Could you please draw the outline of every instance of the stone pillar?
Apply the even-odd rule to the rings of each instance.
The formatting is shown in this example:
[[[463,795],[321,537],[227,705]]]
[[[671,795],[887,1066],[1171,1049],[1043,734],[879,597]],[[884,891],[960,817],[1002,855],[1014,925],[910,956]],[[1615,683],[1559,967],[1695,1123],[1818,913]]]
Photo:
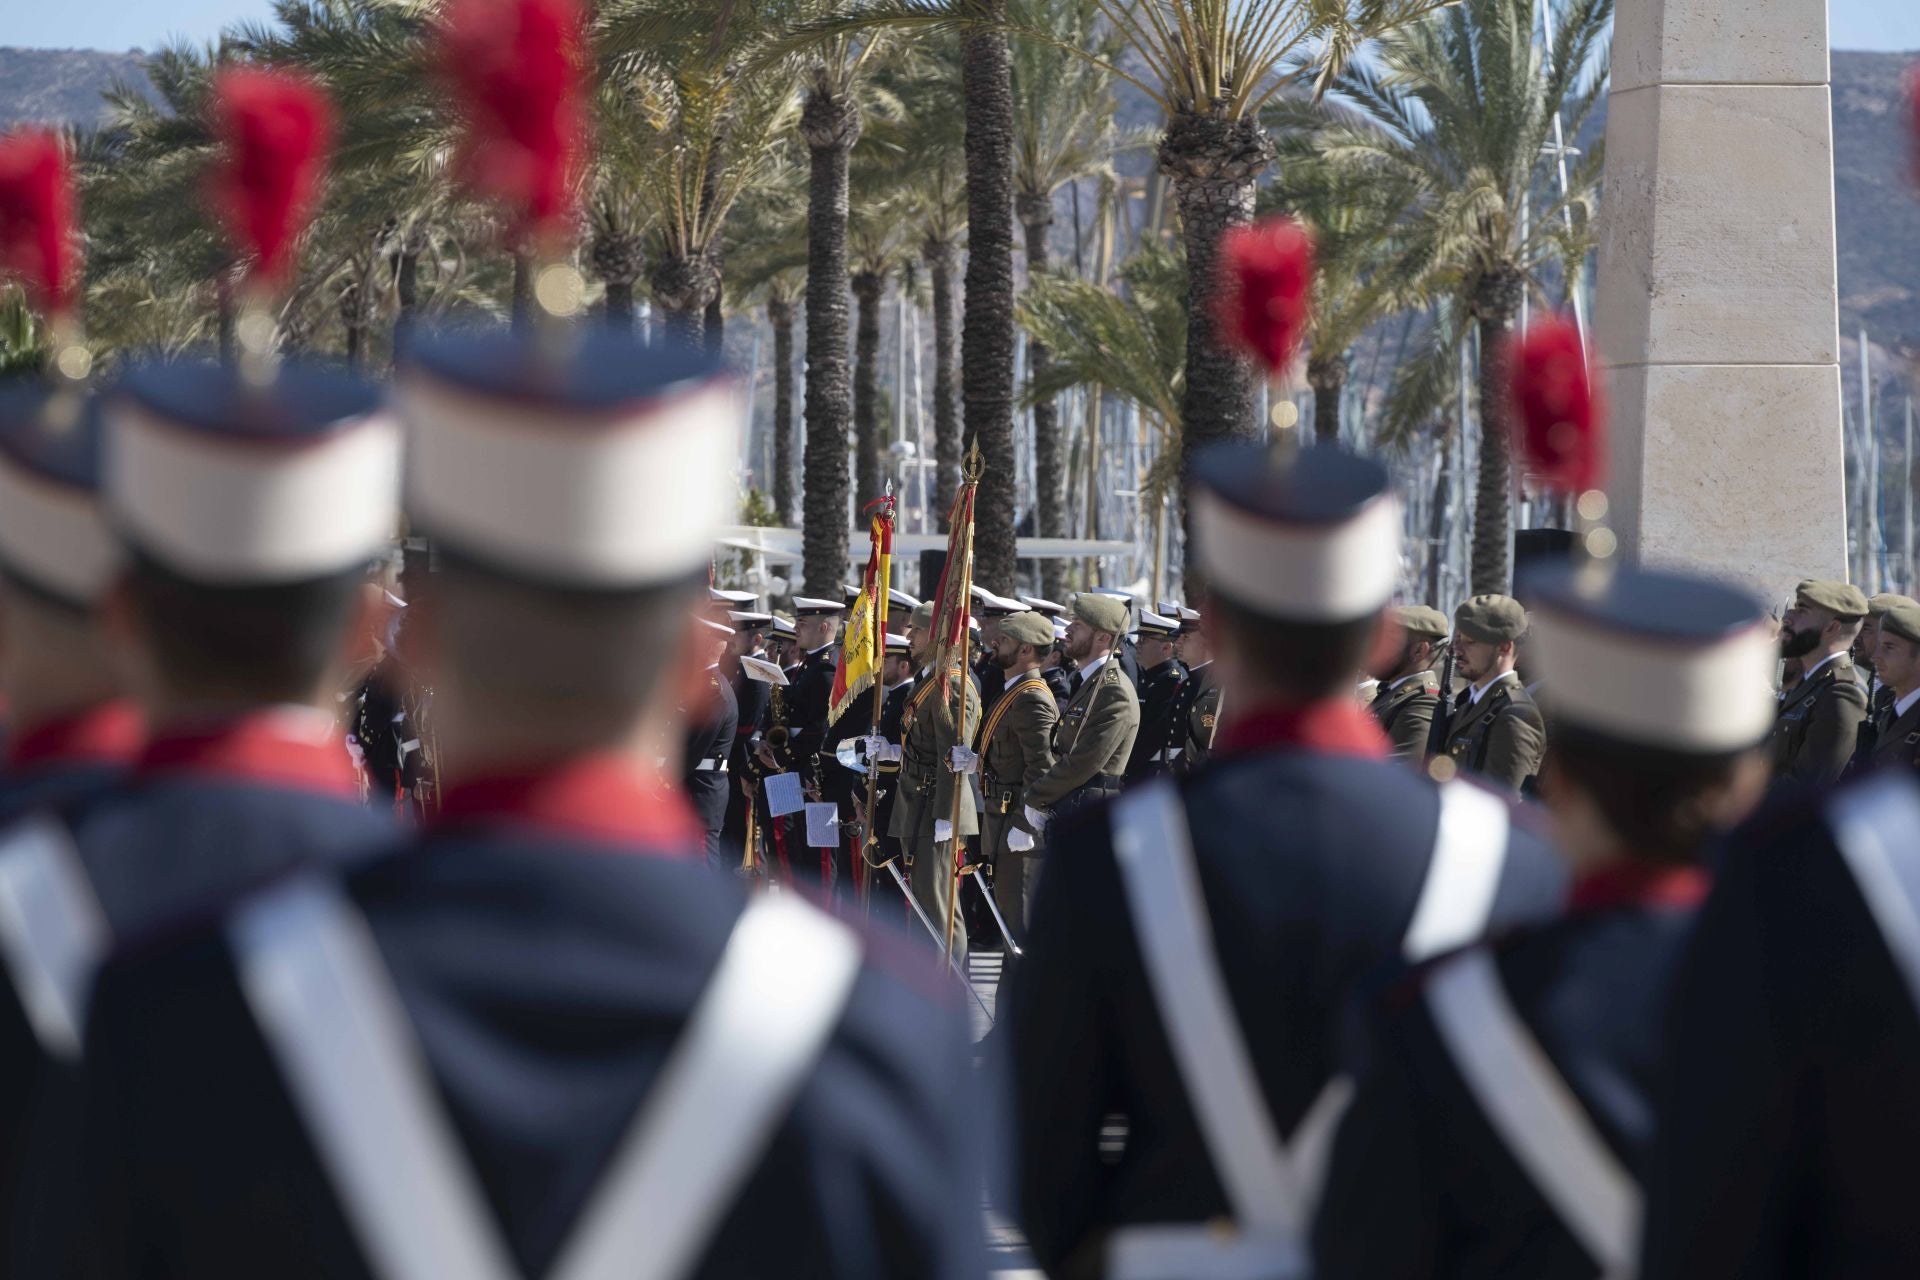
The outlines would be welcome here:
[[[1779,601],[1801,577],[1845,577],[1846,557],[1832,145],[1826,0],[1619,0],[1615,19],[1595,315],[1595,342],[1608,371],[1612,410],[1614,526],[1626,552],[1649,562],[1692,566],[1746,582]]]

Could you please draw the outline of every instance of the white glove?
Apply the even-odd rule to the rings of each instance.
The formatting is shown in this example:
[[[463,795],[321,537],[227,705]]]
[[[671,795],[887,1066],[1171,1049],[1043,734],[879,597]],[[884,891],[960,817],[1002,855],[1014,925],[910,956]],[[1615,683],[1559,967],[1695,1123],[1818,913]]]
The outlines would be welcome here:
[[[966,747],[956,745],[950,749],[949,764],[950,771],[959,774],[974,773],[978,763],[978,755]]]
[[[1013,852],[1027,852],[1033,850],[1035,846],[1034,836],[1017,826],[1009,830],[1007,836],[1007,848]]]
[[[880,761],[886,759],[886,751],[890,744],[884,736],[873,734],[860,739],[865,757],[870,761]]]
[[[936,843],[947,843],[953,838],[953,830],[952,823],[946,819],[935,819],[934,834]]]
[[[1037,832],[1043,832],[1046,824],[1049,820],[1049,815],[1041,812],[1029,805],[1023,807],[1024,814],[1029,824]]]

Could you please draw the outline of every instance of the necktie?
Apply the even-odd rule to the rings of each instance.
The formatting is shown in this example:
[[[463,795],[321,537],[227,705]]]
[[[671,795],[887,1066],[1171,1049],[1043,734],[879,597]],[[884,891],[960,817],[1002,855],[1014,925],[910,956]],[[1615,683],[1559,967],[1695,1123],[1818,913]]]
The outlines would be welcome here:
[[[1069,699],[1076,695],[1078,691],[1082,686],[1084,678],[1081,672],[1075,672],[1070,679],[1069,684]]]

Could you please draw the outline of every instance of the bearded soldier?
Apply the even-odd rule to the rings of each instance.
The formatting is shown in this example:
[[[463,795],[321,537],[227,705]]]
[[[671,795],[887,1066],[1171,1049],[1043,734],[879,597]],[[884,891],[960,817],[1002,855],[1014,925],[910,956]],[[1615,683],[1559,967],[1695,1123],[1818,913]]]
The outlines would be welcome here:
[[[1039,669],[1040,656],[1052,643],[1052,624],[1032,611],[1009,616],[1002,621],[993,657],[1005,676],[1003,697],[983,721],[977,747],[984,811],[980,851],[993,867],[994,894],[1002,916],[1019,941],[1024,936],[1029,858],[1035,847],[1037,833],[1025,814],[1027,785],[1045,774],[1053,762],[1052,740],[1059,713]]]
[[[1467,600],[1455,613],[1456,674],[1468,682],[1450,719],[1444,751],[1456,768],[1474,773],[1517,794],[1538,771],[1545,752],[1545,722],[1515,670],[1518,643],[1526,633],[1526,614],[1519,602],[1505,595],[1483,595]]]
[[[978,834],[978,814],[967,775],[954,770],[953,748],[972,742],[980,721],[980,696],[969,670],[935,673],[928,668],[937,646],[932,627],[935,604],[927,601],[914,610],[906,636],[921,674],[902,714],[901,761],[888,834],[898,839],[907,858],[910,885],[917,900],[938,925],[947,920],[954,883],[955,839]],[[956,954],[964,958],[967,932],[956,925],[953,942]]]
[[[1848,653],[1869,610],[1865,595],[1848,583],[1809,579],[1798,586],[1794,603],[1781,620],[1780,656],[1802,662],[1804,677],[1780,703],[1771,740],[1774,784],[1779,787],[1827,784],[1839,778],[1859,744],[1859,728],[1867,713],[1867,693]]]
[[[1391,664],[1377,673],[1381,686],[1370,708],[1393,744],[1395,757],[1423,761],[1434,717],[1442,699],[1439,680],[1431,669],[1450,632],[1446,616],[1435,609],[1418,605],[1395,608],[1390,616],[1404,638]]]

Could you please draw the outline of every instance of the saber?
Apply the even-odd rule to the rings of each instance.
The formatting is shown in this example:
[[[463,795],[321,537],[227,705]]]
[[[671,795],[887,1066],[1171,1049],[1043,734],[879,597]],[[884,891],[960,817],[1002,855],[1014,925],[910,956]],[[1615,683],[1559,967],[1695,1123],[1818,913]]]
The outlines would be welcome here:
[[[909,905],[936,945],[944,941],[941,933],[916,898],[898,867],[897,860],[890,860],[884,865]],[[957,957],[950,954],[946,957],[949,966],[982,1010],[991,1020],[992,1014],[966,974],[962,970]]]
[[[1012,957],[1019,957],[1023,955],[1023,950],[1015,941],[992,892],[982,879],[976,870],[970,868],[973,881],[979,889],[1004,940]]]

